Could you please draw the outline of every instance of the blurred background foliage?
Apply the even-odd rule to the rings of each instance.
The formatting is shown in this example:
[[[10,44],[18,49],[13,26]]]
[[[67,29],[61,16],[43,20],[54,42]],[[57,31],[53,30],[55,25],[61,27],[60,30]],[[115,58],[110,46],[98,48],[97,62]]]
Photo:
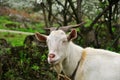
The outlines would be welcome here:
[[[35,39],[34,35],[31,35],[31,33],[39,32],[44,34],[48,34],[50,33],[49,29],[56,27],[54,28],[60,27],[78,24],[82,22],[85,22],[85,24],[76,28],[78,32],[78,36],[76,40],[74,42],[79,45],[83,47],[88,47],[88,46],[92,47],[105,49],[113,51],[120,53],[120,1],[118,0],[0,0],[0,80],[32,80],[30,79],[37,80],[56,80],[57,76],[55,72],[51,70],[51,66],[47,63],[47,47],[45,43],[39,42]],[[14,33],[10,32],[10,30],[15,31],[21,31],[21,33]],[[23,32],[29,32],[26,34],[22,33]],[[69,29],[68,32],[70,31]]]

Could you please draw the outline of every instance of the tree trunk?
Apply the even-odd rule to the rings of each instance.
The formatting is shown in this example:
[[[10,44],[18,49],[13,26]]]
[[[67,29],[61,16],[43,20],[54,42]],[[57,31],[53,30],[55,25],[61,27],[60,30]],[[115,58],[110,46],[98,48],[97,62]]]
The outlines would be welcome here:
[[[52,0],[47,0],[48,4],[48,10],[49,8],[48,16],[49,26],[52,26],[52,20],[51,22],[52,13]]]
[[[67,26],[68,22],[67,21],[67,2],[69,1],[65,0],[65,3],[63,13],[63,17],[64,21],[63,25],[66,26]]]
[[[41,5],[43,13],[45,25],[48,29],[48,20],[47,19],[45,7],[44,3],[41,3]]]
[[[79,25],[79,22],[76,10],[74,5],[72,1],[73,0],[68,0],[68,1],[70,5],[74,15],[75,15],[77,25],[78,23]]]
[[[82,13],[81,9],[82,5],[82,0],[77,0],[77,10],[78,22],[81,23],[82,22],[81,18],[82,20]]]
[[[109,2],[110,7],[109,5],[109,10],[108,23],[108,28],[111,38],[113,38],[112,26],[111,22],[112,18],[111,20],[112,14],[112,4],[111,0],[108,0]]]

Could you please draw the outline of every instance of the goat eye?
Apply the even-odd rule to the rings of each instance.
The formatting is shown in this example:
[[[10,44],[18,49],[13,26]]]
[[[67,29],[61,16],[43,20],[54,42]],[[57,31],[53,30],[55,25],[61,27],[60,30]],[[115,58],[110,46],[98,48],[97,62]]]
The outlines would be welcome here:
[[[67,41],[68,40],[63,40],[62,43],[66,43]]]

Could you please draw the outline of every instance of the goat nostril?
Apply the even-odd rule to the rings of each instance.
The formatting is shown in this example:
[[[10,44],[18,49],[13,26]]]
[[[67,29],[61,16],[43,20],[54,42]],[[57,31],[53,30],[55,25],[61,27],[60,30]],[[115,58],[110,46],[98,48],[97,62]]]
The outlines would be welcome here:
[[[49,58],[54,58],[55,56],[55,54],[49,54]]]

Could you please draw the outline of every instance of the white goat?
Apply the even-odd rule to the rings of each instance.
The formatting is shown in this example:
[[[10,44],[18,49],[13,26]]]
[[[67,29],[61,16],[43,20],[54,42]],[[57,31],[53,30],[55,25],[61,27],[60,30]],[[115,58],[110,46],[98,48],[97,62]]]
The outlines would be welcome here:
[[[76,30],[73,30],[69,33],[71,34],[66,35],[62,30],[55,30],[57,31],[52,31],[49,36],[42,35],[38,33],[35,34],[36,38],[40,41],[46,41],[48,46],[49,51],[48,58],[48,63],[54,65],[57,72],[58,73],[60,73],[62,71],[69,77],[73,76],[72,77],[73,80],[120,80],[120,54],[113,52],[101,49],[87,48],[83,48],[74,44],[74,43],[71,41],[77,37],[77,33]]]

